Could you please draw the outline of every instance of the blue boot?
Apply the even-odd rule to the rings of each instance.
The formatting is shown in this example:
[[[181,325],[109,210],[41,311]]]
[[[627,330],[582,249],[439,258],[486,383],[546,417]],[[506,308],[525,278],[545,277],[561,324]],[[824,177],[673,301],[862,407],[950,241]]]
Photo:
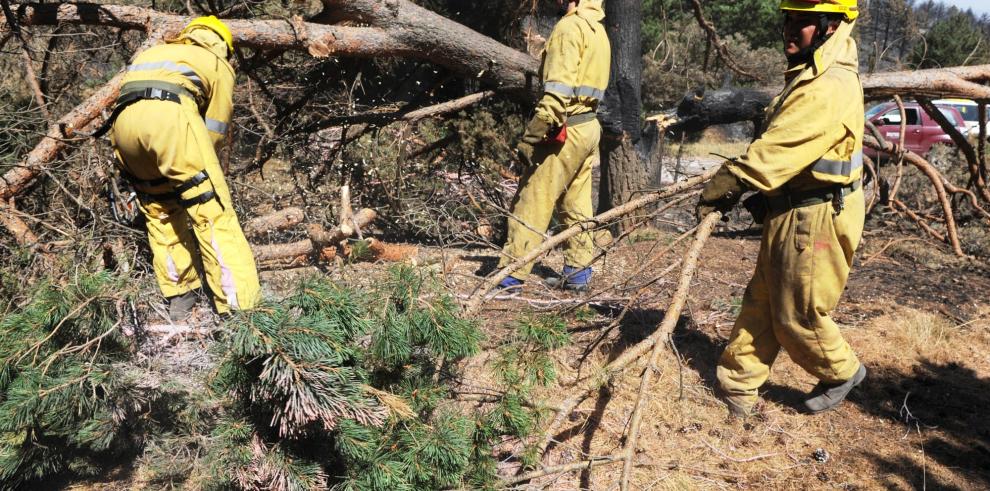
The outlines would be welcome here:
[[[496,290],[501,291],[508,293],[518,293],[522,289],[523,285],[523,281],[511,276],[509,276],[504,279],[497,285]]]
[[[587,292],[590,288],[590,282],[593,270],[589,267],[580,268],[565,265],[561,277],[547,278],[546,284],[553,288],[560,288],[577,292]]]

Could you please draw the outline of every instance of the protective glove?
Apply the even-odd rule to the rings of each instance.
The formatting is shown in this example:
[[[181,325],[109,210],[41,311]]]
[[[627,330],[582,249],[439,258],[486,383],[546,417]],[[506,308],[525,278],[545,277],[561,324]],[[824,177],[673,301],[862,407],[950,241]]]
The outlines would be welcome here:
[[[550,124],[535,115],[527,125],[526,130],[516,148],[516,152],[524,168],[532,167],[536,164],[533,161],[533,156],[536,144],[542,142],[550,128]]]
[[[745,185],[722,164],[722,166],[702,190],[701,196],[696,207],[696,217],[699,223],[710,213],[714,211],[728,212],[736,205],[746,189]]]

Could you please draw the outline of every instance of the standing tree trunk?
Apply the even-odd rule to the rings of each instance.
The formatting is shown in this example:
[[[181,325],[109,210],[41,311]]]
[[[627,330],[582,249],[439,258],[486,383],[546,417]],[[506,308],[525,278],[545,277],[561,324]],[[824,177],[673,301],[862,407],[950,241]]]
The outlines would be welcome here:
[[[645,190],[649,184],[649,178],[637,148],[642,129],[640,92],[642,73],[641,34],[642,6],[641,0],[607,0],[605,4],[606,16],[605,23],[611,46],[611,65],[610,78],[599,116],[603,129],[601,144],[601,176],[598,201],[598,213],[606,211],[629,201],[637,191]]]

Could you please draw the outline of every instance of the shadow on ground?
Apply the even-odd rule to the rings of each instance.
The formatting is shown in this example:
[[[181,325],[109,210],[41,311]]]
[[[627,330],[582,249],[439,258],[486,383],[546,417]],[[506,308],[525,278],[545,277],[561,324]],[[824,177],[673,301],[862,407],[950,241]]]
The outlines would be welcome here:
[[[885,455],[868,449],[866,456],[884,470],[876,478],[882,481],[884,475],[898,476],[917,488],[946,489],[990,489],[990,418],[986,415],[990,406],[990,378],[981,377],[971,369],[957,363],[939,363],[923,360],[909,368],[910,372],[891,367],[866,365],[870,371],[867,380],[850,395],[846,403],[856,404],[862,412],[878,417],[902,422],[904,434],[914,433],[921,436],[921,445],[926,461],[937,463],[967,483],[962,487],[940,480],[920,462],[897,455]],[[674,335],[674,341],[682,355],[709,387],[716,388],[715,368],[724,344],[697,330],[679,326]],[[794,388],[774,383],[771,378],[762,397],[798,411],[806,394]]]

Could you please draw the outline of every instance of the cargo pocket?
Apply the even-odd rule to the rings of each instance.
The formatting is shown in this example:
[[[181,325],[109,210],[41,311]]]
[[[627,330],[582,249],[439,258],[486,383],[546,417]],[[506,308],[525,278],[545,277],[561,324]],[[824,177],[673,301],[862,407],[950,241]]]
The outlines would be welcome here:
[[[794,263],[794,273],[801,276],[810,276],[813,272],[813,259],[814,251],[813,245],[817,231],[820,212],[822,208],[820,205],[799,208],[794,210],[794,229],[793,244],[795,252]]]

